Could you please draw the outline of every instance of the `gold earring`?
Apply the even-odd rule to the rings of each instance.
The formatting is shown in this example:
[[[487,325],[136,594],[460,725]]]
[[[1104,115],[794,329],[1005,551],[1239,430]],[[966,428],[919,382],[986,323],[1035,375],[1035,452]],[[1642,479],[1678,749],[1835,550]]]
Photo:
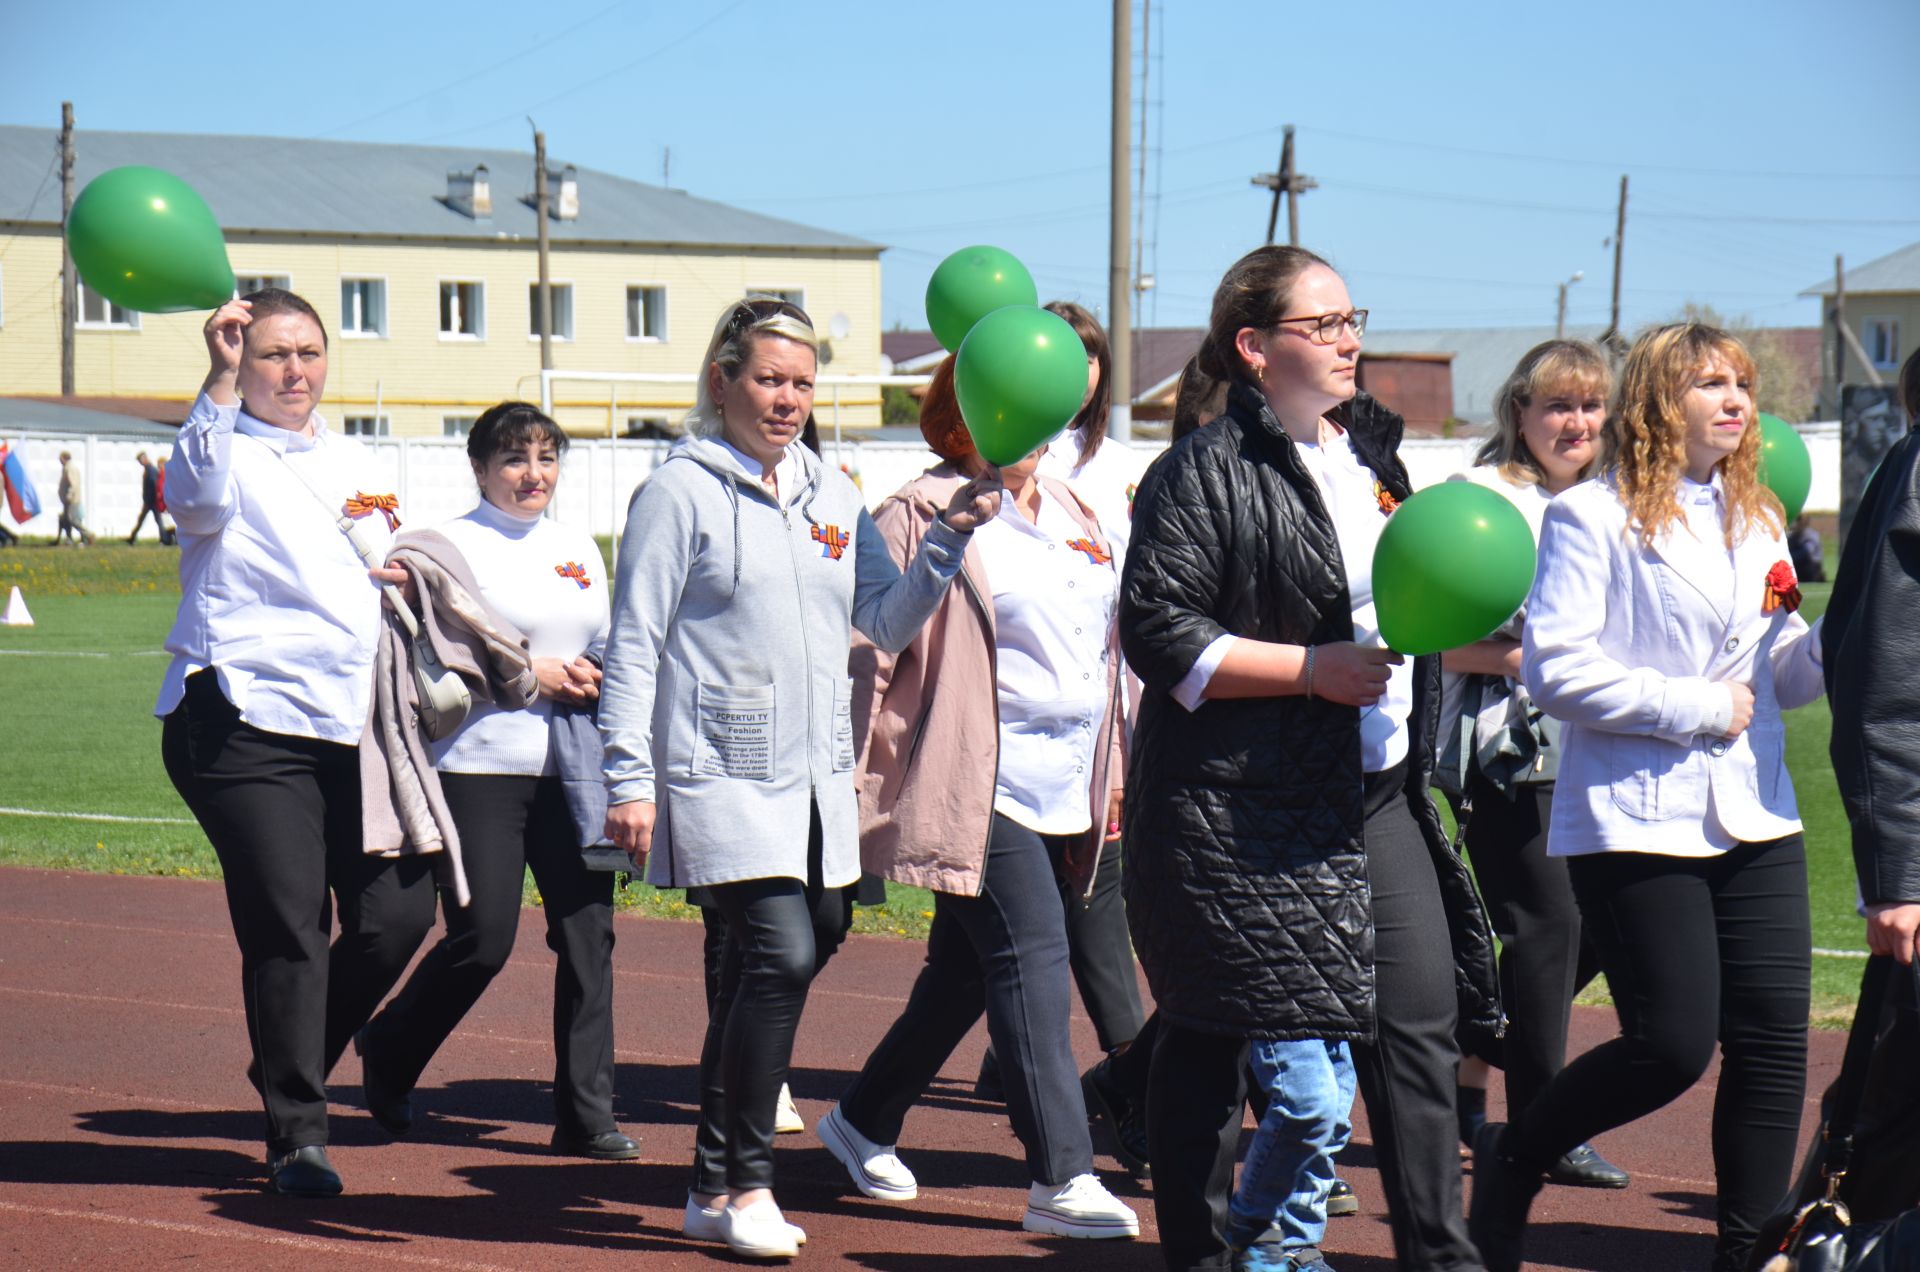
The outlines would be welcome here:
[[[1265,369],[1264,363],[1256,365],[1256,377],[1262,383],[1264,383]]]

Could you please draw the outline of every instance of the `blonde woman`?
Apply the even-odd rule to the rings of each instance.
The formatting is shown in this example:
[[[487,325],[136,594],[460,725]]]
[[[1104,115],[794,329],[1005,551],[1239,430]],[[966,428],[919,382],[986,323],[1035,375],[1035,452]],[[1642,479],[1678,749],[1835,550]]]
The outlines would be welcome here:
[[[1519,678],[1524,609],[1492,637],[1441,655],[1445,672],[1439,783],[1454,798],[1464,832],[1464,841],[1501,942],[1501,995],[1510,1023],[1496,1054],[1463,1062],[1458,1102],[1463,1141],[1470,1144],[1485,1116],[1487,1058],[1502,1065],[1509,1106],[1525,1107],[1563,1065],[1572,997],[1600,971],[1590,940],[1584,939],[1565,861],[1547,855],[1547,830],[1561,747],[1559,724],[1539,711]],[[1538,344],[1523,356],[1495,396],[1493,435],[1481,446],[1473,467],[1453,477],[1493,489],[1522,512],[1536,541],[1550,501],[1592,474],[1601,462],[1611,371],[1601,351],[1580,341],[1554,340]],[[1630,1177],[1583,1143],[1551,1167],[1552,1181],[1573,1186],[1624,1188]]]
[[[1510,1125],[1488,1124],[1477,1139],[1472,1231],[1492,1272],[1520,1268],[1526,1214],[1547,1167],[1576,1144],[1662,1108],[1693,1086],[1721,1047],[1712,1132],[1719,1206],[1714,1272],[1743,1268],[1759,1225],[1787,1192],[1802,1109],[1810,987],[1810,930],[1804,844],[1784,747],[1781,712],[1821,695],[1820,645],[1799,616],[1780,503],[1758,482],[1752,358],[1736,339],[1710,326],[1684,322],[1643,334],[1627,357],[1611,420],[1619,460],[1604,479],[1580,485],[1554,502],[1543,520],[1539,572],[1523,635],[1522,677],[1537,704],[1564,724],[1559,789],[1549,824],[1549,852],[1566,859],[1583,920],[1598,948],[1620,1016],[1621,1034],[1570,1063]]]

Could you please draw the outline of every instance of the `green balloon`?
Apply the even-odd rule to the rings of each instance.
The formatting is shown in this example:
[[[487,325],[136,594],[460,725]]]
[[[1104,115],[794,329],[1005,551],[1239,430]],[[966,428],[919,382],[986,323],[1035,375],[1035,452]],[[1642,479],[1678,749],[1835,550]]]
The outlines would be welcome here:
[[[1468,645],[1498,631],[1526,601],[1535,577],[1535,545],[1525,517],[1498,492],[1472,483],[1455,481],[1431,486],[1411,495],[1391,516],[1378,541],[1373,558],[1372,586],[1381,633],[1389,649],[1417,656]]]
[[[985,314],[1009,305],[1038,306],[1038,291],[1030,272],[1015,256],[999,248],[982,245],[964,248],[949,255],[935,270],[927,287],[926,308],[930,328],[944,349],[957,353],[968,332]]]
[[[231,298],[235,284],[220,228],[207,204],[188,184],[170,173],[143,165],[111,169],[88,183],[75,202],[68,221],[67,238],[76,267],[88,288],[123,308],[154,313],[213,309]]]
[[[978,451],[990,464],[1007,465],[1022,459],[1061,432],[1080,409],[1090,376],[1084,347],[1071,325],[1058,315],[1031,305],[1001,307],[979,319],[959,347],[954,368],[954,389],[961,412]]]
[[[1775,416],[1763,413],[1758,416],[1761,433],[1761,442],[1758,472],[1759,479],[1781,500],[1788,521],[1792,522],[1800,516],[1810,492],[1812,479],[1810,451],[1794,427]]]

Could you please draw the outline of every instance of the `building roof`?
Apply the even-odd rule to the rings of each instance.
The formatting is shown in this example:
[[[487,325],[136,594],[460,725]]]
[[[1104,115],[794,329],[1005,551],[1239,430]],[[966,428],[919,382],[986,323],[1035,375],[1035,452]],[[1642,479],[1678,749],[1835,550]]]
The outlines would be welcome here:
[[[895,374],[916,374],[931,371],[945,356],[944,348],[930,330],[893,330],[882,333],[881,342],[882,353],[891,363]]]
[[[1366,353],[1452,353],[1453,416],[1473,424],[1491,419],[1493,399],[1498,389],[1528,349],[1555,336],[1552,326],[1531,327],[1382,330],[1370,327],[1364,339]],[[1595,342],[1605,331],[1602,325],[1568,326],[1566,336]]]
[[[1882,257],[1845,271],[1844,281],[1847,293],[1920,293],[1920,242],[1916,242]],[[1799,292],[1801,297],[1828,296],[1835,293],[1833,278],[1829,276]]]
[[[78,131],[75,137],[77,185],[115,167],[140,163],[169,171],[197,189],[227,232],[477,240],[533,240],[539,231],[531,200],[535,169],[530,152],[223,135]],[[883,249],[876,243],[763,215],[588,168],[577,168],[579,215],[573,220],[548,219],[552,242],[814,250],[873,255]],[[50,129],[0,125],[0,222],[59,224],[58,132]],[[448,203],[448,172],[487,166],[493,195],[491,218],[473,219]],[[549,153],[549,171],[558,174],[567,161]]]
[[[27,433],[65,433],[162,439],[171,440],[178,431],[175,427],[115,411],[109,412],[43,399],[16,397],[0,397],[0,435]]]

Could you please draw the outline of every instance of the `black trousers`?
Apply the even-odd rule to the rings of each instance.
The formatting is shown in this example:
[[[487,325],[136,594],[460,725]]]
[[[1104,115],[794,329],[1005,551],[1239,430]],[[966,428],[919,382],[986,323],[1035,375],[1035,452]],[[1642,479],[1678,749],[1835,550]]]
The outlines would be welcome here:
[[[1103,1051],[1109,1052],[1133,1042],[1142,1029],[1145,1016],[1138,989],[1131,939],[1121,889],[1121,846],[1118,840],[1104,844],[1090,894],[1083,897],[1065,870],[1065,853],[1074,836],[1043,836],[1054,872],[1065,917],[1070,970]]]
[[[1723,1054],[1711,1127],[1719,1203],[1716,1267],[1739,1267],[1759,1227],[1788,1192],[1804,1095],[1810,998],[1810,921],[1803,839],[1797,834],[1769,842],[1741,844],[1715,857],[1685,858],[1630,851],[1569,858],[1571,877],[1587,929],[1598,947],[1620,1018],[1621,1034],[1570,1063],[1512,1125],[1504,1147],[1522,1161],[1543,1165],[1593,1136],[1658,1110],[1692,1087],[1709,1066],[1717,1042]]]
[[[508,960],[516,939],[526,872],[530,868],[541,895],[549,948],[556,954],[553,1009],[555,1120],[560,1130],[581,1138],[616,1128],[611,1106],[614,1070],[612,873],[585,868],[558,777],[441,773],[442,786],[460,838],[471,900],[465,909],[444,897],[445,934],[420,962],[401,991],[369,1025],[369,1043],[392,1082],[412,1088],[438,1050]]]
[[[1457,1065],[1455,963],[1432,855],[1407,805],[1404,765],[1365,777],[1365,838],[1376,940],[1376,1041],[1352,1047],[1386,1197],[1399,1267],[1407,1269],[1481,1269],[1464,1221],[1454,1099]],[[1223,1238],[1246,1089],[1246,1040],[1200,1034],[1160,1019],[1149,1076],[1147,1119],[1156,1213],[1166,1263],[1170,1269],[1230,1267],[1232,1253]]]
[[[996,813],[992,820],[980,895],[937,894],[925,963],[903,1011],[842,1098],[842,1115],[865,1137],[881,1145],[898,1143],[907,1113],[984,1012],[1000,1066],[1010,1120],[1024,1147],[1031,1181],[1057,1186],[1092,1169],[1091,1140],[1069,1034],[1069,952],[1050,853],[1049,838]]]
[[[817,809],[812,814],[807,883],[790,878],[769,878],[714,885],[708,891],[726,923],[718,991],[712,1000],[700,1064],[701,1107],[694,1154],[694,1191],[704,1195],[772,1187],[772,1143],[779,1086],[787,1080],[794,1037],[812,979],[841,944],[851,923],[853,889],[822,886],[821,833]]]
[[[1547,835],[1553,792],[1553,783],[1519,783],[1511,797],[1475,774],[1470,787],[1472,810],[1466,822],[1465,846],[1501,945],[1499,972],[1502,1001],[1510,1022],[1498,1055],[1486,1057],[1503,1067],[1509,1108],[1525,1108],[1564,1065],[1572,1000],[1599,972],[1598,952],[1585,936],[1565,859],[1547,856]]]
[[[242,990],[258,1088],[267,1114],[267,1150],[273,1154],[327,1142],[326,1075],[399,976],[432,919],[433,878],[427,858],[374,858],[362,853],[360,783],[356,748],[266,732],[247,726],[221,693],[213,671],[190,676],[184,701],[164,722],[162,752],[169,777],[211,841],[222,867],[230,914],[242,958]],[[333,904],[337,900],[341,930],[329,949]]]

